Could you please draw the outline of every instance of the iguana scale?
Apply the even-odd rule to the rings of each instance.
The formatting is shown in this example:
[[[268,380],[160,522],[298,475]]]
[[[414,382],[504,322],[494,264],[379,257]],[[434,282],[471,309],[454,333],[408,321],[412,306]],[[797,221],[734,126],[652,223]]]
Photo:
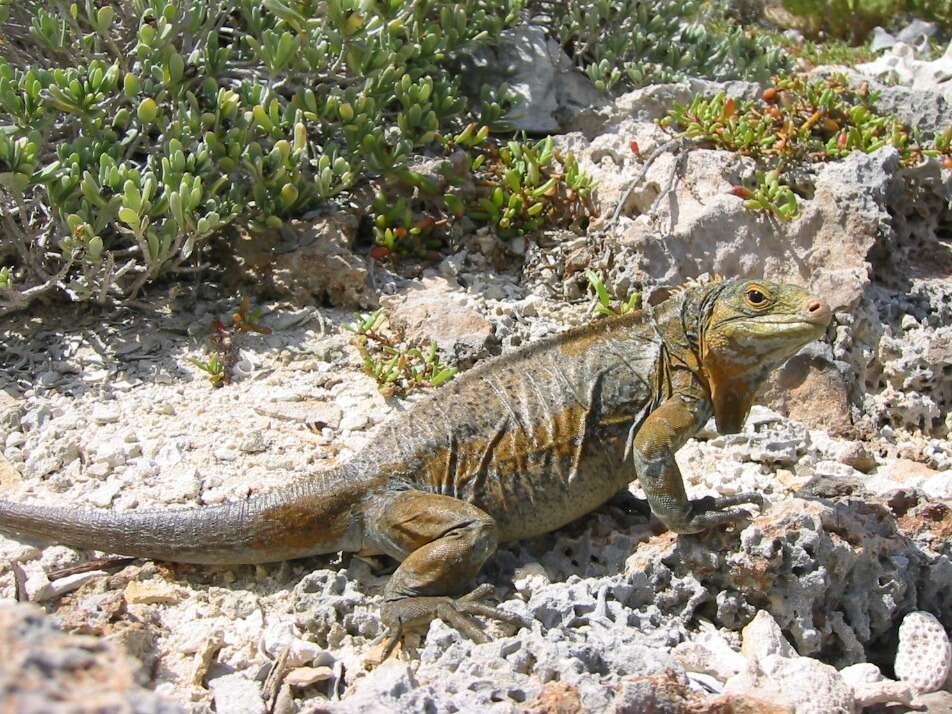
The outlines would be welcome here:
[[[536,536],[556,529],[596,509],[638,478],[654,514],[673,532],[690,533],[729,523],[747,514],[740,504],[763,504],[757,493],[689,502],[673,454],[714,415],[719,432],[733,433],[742,427],[755,392],[766,376],[806,343],[821,336],[832,319],[828,305],[796,286],[757,280],[722,280],[705,285],[691,284],[654,308],[593,322],[480,364],[384,425],[367,448],[342,465],[248,500],[213,507],[120,513],[0,502],[0,533],[26,539],[177,562],[228,564],[268,562],[341,551],[388,555],[401,563],[386,585],[381,617],[395,635],[438,616],[479,642],[487,639],[471,617],[475,614],[511,621],[516,619],[481,602],[487,587],[455,599],[502,542]]]

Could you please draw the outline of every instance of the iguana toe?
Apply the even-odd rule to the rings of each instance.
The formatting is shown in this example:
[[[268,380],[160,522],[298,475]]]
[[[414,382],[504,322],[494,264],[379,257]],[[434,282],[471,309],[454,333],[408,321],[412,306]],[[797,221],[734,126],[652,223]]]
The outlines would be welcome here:
[[[482,602],[493,592],[493,585],[484,584],[467,594],[458,598],[444,597],[405,597],[385,602],[381,607],[381,620],[389,630],[389,640],[384,649],[386,657],[408,632],[421,630],[437,617],[476,643],[484,643],[490,640],[484,629],[473,616],[477,615],[504,622],[519,627],[529,626],[525,619],[517,615],[505,612]]]
[[[751,518],[750,510],[734,507],[743,504],[750,504],[762,509],[767,504],[762,494],[751,492],[715,497],[708,496],[691,502],[689,511],[682,517],[665,521],[665,525],[673,532],[684,534],[692,534]]]

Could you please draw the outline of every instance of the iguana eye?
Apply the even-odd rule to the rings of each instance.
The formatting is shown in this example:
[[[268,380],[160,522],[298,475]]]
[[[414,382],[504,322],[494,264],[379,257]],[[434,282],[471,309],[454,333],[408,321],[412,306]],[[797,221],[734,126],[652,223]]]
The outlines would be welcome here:
[[[766,302],[767,298],[761,291],[755,288],[747,290],[746,296],[748,301],[755,306],[761,306]]]

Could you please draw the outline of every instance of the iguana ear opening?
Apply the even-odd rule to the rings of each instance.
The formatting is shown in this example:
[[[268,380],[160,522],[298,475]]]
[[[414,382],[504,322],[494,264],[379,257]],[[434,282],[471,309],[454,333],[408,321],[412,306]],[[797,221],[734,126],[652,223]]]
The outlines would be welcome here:
[[[711,387],[715,421],[718,432],[722,434],[731,434],[738,433],[742,428],[751,408],[755,390],[743,383],[722,381],[711,381]]]

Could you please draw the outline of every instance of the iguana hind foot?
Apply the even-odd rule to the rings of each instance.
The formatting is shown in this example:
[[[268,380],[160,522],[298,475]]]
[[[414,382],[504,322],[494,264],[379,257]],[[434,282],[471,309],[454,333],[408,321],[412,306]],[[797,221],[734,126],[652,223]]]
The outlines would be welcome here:
[[[733,507],[743,504],[755,505],[762,510],[766,502],[761,494],[752,492],[716,497],[709,496],[690,502],[690,508],[686,516],[682,519],[666,524],[673,531],[687,534],[700,532],[704,530],[734,523],[751,517],[750,511],[744,508]]]
[[[502,611],[483,602],[493,591],[492,585],[484,584],[467,594],[457,598],[442,596],[431,596],[405,597],[386,602],[381,607],[381,620],[389,630],[389,640],[383,651],[388,655],[398,641],[408,633],[424,628],[436,617],[477,643],[484,643],[490,640],[473,616],[479,615],[520,627],[529,625],[521,616]]]

